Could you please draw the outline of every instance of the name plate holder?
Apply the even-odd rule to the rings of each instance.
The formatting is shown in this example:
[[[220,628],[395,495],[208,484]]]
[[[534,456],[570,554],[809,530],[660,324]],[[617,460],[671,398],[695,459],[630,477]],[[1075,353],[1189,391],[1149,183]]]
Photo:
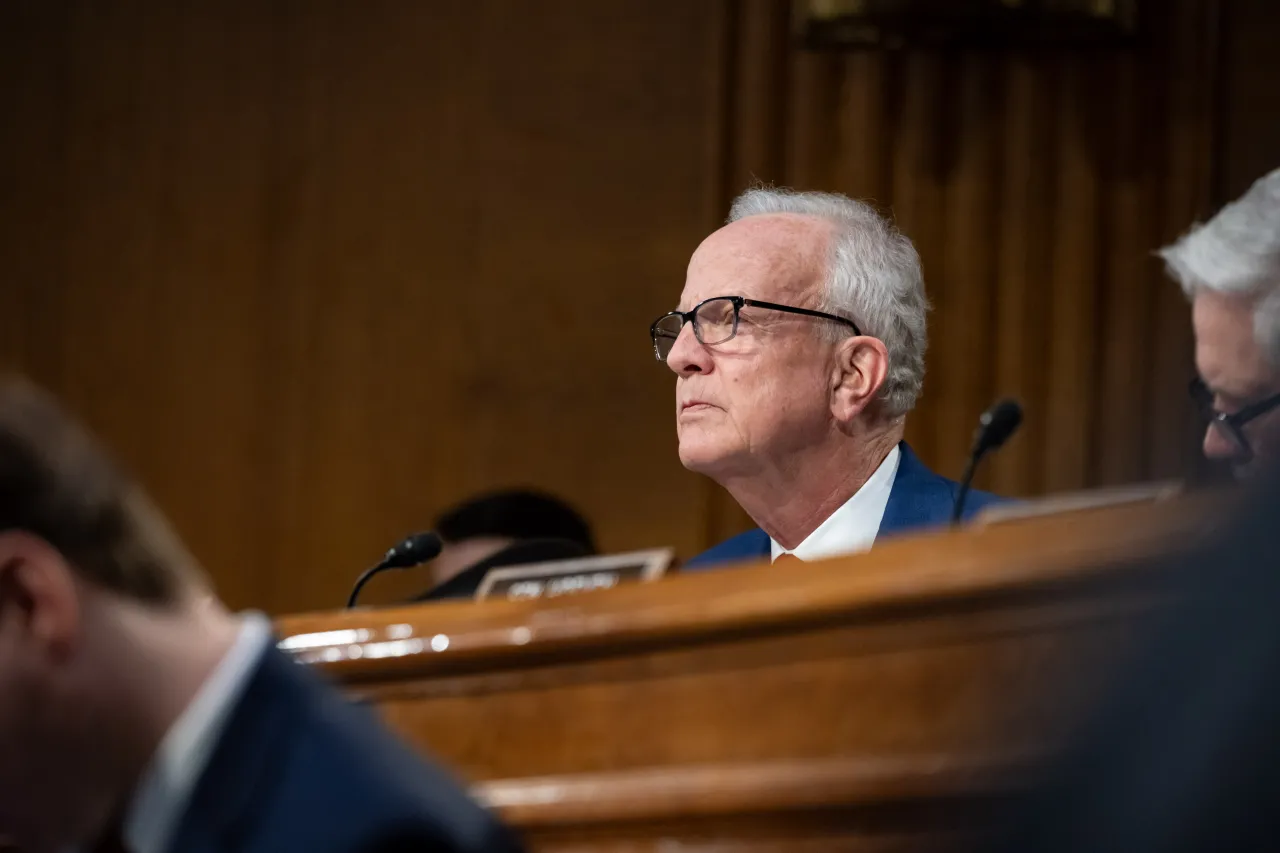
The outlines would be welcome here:
[[[636,551],[620,554],[551,561],[493,569],[486,573],[475,594],[476,600],[494,599],[517,600],[552,598],[615,587],[625,582],[648,582],[663,576],[674,560],[674,549],[665,548]]]

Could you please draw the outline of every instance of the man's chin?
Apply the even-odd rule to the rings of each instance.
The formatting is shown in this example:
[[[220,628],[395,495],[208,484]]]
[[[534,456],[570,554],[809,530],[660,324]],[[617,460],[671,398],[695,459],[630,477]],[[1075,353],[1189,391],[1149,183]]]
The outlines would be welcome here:
[[[728,456],[723,450],[700,443],[692,442],[681,442],[679,450],[679,457],[682,464],[687,470],[714,478],[717,471],[722,468]]]
[[[753,470],[750,458],[737,448],[727,448],[722,445],[686,441],[680,444],[679,457],[682,464],[687,470],[706,476],[722,485]]]

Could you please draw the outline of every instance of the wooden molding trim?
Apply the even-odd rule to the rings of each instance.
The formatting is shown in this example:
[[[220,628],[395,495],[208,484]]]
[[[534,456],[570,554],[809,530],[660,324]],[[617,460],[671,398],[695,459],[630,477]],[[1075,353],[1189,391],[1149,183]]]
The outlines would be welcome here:
[[[627,772],[579,774],[489,781],[473,788],[474,795],[517,827],[543,827],[629,821],[664,821],[732,815],[804,811],[1002,794],[1022,788],[1036,763],[1031,756],[936,756],[894,756],[881,759],[843,758],[733,765],[714,765],[647,769]]]

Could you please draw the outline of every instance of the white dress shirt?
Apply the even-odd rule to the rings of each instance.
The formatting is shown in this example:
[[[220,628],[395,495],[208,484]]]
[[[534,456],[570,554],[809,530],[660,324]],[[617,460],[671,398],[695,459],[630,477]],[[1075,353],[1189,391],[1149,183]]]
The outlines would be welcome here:
[[[800,559],[808,561],[869,550],[874,542],[884,515],[896,476],[901,454],[896,444],[864,485],[794,549],[789,551],[771,538],[771,561],[784,554],[791,554]]]
[[[242,615],[242,624],[236,641],[162,740],[133,797],[123,825],[123,840],[129,853],[166,853],[196,785],[206,767],[231,715],[272,638],[272,624],[264,614],[251,612]]]

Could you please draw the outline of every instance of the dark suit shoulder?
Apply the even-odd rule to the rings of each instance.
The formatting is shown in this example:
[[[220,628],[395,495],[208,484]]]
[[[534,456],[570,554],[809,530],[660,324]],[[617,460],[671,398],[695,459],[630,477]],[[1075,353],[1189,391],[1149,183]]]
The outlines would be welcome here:
[[[393,735],[369,708],[356,705],[311,670],[272,650],[267,654],[217,750],[217,757],[200,785],[216,798],[193,801],[192,818],[223,841],[218,846],[250,853],[273,853],[280,850],[306,850],[316,853],[357,853],[408,848],[393,845],[414,843],[418,848],[463,853],[514,853],[520,847],[492,814],[470,799],[461,783],[405,742]]]
[[[762,559],[770,554],[770,540],[763,530],[757,528],[737,535],[716,545],[691,559],[682,566],[682,571],[692,570],[697,571],[717,567],[726,563],[748,561],[754,559]]]
[[[357,848],[358,853],[421,853],[425,850],[437,850],[439,842],[435,834],[428,828],[416,828],[412,826],[405,826],[397,829],[381,830]],[[479,846],[466,848],[487,851],[491,853],[524,853],[513,835],[499,828],[492,838],[477,840]]]
[[[963,516],[966,519],[972,518],[985,507],[1008,503],[1017,503],[1014,499],[983,491],[971,490],[966,500]]]

